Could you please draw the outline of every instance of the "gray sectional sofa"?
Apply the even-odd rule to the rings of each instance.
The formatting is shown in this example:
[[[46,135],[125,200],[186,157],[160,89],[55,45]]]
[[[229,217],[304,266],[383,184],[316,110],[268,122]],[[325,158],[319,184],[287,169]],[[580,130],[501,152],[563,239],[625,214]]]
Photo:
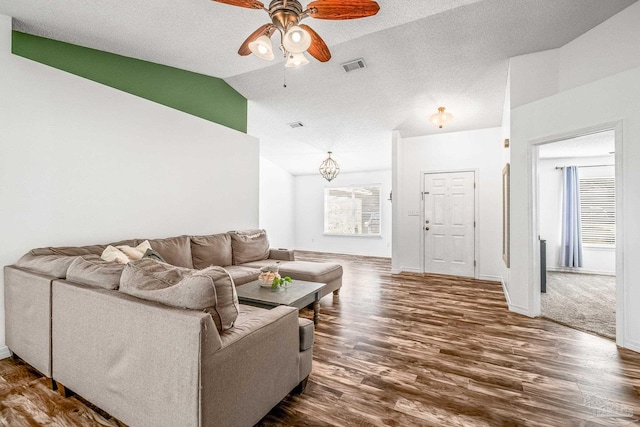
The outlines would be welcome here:
[[[265,248],[266,233],[262,229],[205,236],[186,236],[149,240],[151,247],[167,262],[156,265],[152,275],[161,270],[161,282],[169,276],[198,281],[209,280],[216,283],[213,299],[220,305],[227,299],[226,312],[180,308],[144,299],[118,285],[125,279],[129,290],[139,279],[131,271],[153,264],[146,259],[119,266],[99,258],[108,245],[33,249],[14,265],[5,267],[6,342],[11,351],[45,375],[62,384],[130,426],[252,426],[296,387],[302,387],[311,371],[313,344],[313,323],[299,318],[297,310],[290,307],[279,307],[269,310],[237,304],[235,287],[257,279],[260,267],[279,261],[281,274],[297,279],[326,283],[320,295],[337,294],[342,284],[342,268],[338,264],[295,262],[292,251]],[[110,244],[138,246],[143,238]],[[233,316],[233,322],[216,317],[215,313]]]

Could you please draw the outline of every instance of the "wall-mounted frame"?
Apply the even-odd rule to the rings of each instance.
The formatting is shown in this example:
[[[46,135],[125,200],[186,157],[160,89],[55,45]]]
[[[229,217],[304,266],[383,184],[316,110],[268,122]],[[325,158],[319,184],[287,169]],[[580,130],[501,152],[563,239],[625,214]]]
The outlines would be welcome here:
[[[510,165],[508,162],[504,167],[502,171],[502,223],[503,227],[502,232],[502,257],[507,268],[510,268],[510,193]]]

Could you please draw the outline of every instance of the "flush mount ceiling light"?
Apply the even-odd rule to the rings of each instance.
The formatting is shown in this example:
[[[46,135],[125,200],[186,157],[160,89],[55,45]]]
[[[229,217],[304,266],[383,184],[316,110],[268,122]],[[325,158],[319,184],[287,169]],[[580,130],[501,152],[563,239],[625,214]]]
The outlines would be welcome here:
[[[318,34],[308,26],[299,22],[308,17],[329,20],[342,20],[362,18],[374,15],[380,10],[377,2],[372,0],[318,0],[310,2],[305,10],[297,0],[272,0],[267,10],[262,2],[255,0],[212,0],[217,2],[252,9],[261,9],[267,12],[272,22],[261,26],[244,41],[238,52],[242,56],[246,56],[252,53],[264,60],[272,60],[274,56],[271,38],[276,31],[280,33],[280,49],[287,61],[286,66],[304,65],[309,62],[302,53],[306,52],[319,61],[326,62],[330,60],[331,54],[326,44]]]
[[[432,115],[429,119],[430,122],[439,128],[443,128],[446,124],[452,120],[453,116],[452,114],[445,112],[445,107],[438,107],[438,113]]]
[[[319,172],[323,178],[330,182],[337,177],[340,171],[340,168],[337,162],[333,159],[331,157],[332,152],[330,150],[328,153],[328,158],[323,161],[319,168]]]

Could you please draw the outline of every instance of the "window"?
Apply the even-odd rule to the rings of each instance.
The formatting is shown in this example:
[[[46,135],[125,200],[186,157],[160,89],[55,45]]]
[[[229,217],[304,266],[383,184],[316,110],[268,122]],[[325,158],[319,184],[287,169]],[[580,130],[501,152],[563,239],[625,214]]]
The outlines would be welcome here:
[[[582,240],[584,244],[611,246],[615,246],[615,178],[611,177],[591,177],[587,178],[580,178],[580,192],[581,226]]]
[[[364,185],[362,186],[355,186],[325,189],[325,209],[324,232],[326,234],[355,236],[364,235],[381,235],[380,197],[381,191],[380,185]]]

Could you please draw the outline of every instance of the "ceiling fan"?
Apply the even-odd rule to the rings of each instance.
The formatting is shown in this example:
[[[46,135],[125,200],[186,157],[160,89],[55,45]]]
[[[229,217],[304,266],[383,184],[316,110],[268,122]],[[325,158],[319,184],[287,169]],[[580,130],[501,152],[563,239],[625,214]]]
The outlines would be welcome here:
[[[262,2],[255,0],[212,0],[217,2],[247,8],[265,10],[270,16],[272,23],[265,24],[252,33],[243,43],[238,52],[240,56],[246,56],[252,53],[264,60],[274,60],[274,55],[271,38],[276,31],[280,33],[281,39],[280,47],[287,61],[285,67],[293,67],[307,64],[309,62],[304,54],[305,51],[322,63],[330,60],[331,54],[326,44],[320,36],[312,29],[308,25],[300,24],[300,21],[308,17],[330,20],[342,20],[362,18],[374,15],[380,10],[377,2],[372,0],[316,0],[309,3],[305,10],[298,0],[272,0],[267,10]]]

